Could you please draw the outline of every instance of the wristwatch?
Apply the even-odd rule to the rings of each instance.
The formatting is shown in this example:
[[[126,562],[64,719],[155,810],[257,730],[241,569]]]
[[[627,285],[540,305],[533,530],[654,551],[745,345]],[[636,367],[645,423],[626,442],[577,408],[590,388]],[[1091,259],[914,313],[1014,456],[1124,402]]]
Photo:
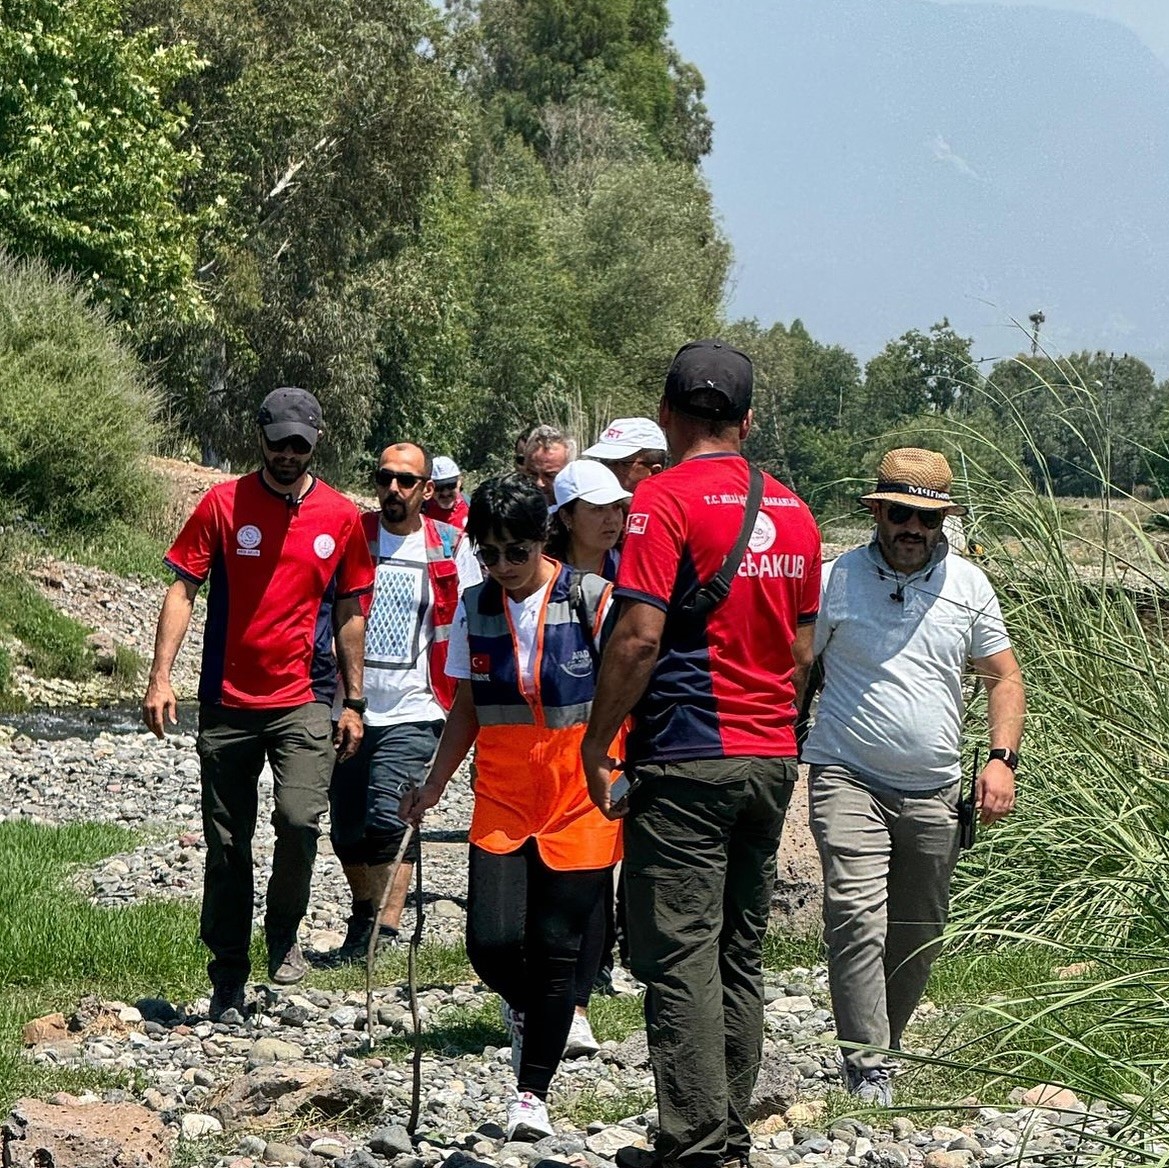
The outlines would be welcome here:
[[[358,698],[345,698],[342,702],[342,708],[354,711],[363,716],[368,707],[368,702],[365,696]]]
[[[1019,758],[1017,753],[1007,748],[993,748],[988,753],[988,761],[994,759],[1003,761],[1012,772],[1016,771],[1019,763]]]

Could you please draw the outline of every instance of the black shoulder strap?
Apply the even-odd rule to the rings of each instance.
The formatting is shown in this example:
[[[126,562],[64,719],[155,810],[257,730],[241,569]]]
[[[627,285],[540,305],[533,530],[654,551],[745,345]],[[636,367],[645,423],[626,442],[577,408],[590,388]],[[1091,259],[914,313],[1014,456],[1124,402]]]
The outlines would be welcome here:
[[[706,584],[699,587],[677,607],[685,617],[700,618],[705,616],[724,601],[729,594],[731,583],[741,563],[754,529],[763,496],[764,482],[762,471],[752,463],[743,522],[737,541],[727,555],[715,576]]]
[[[600,655],[596,643],[592,623],[586,602],[582,584],[584,573],[574,568],[571,572],[569,587],[569,603],[586,638],[586,643],[595,671],[599,666]]]

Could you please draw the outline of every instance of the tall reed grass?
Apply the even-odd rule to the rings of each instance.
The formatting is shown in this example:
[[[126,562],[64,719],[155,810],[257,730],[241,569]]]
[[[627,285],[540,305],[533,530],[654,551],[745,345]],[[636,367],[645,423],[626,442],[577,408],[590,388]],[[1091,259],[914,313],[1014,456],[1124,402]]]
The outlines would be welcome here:
[[[927,1061],[943,1068],[958,1092],[974,1085],[1053,1082],[1070,1086],[1084,1101],[1103,1100],[1119,1116],[1108,1139],[1084,1146],[1079,1162],[1169,1162],[1169,1062],[1164,1053],[1169,1013],[1169,685],[1168,574],[1157,545],[1144,529],[1154,506],[1109,487],[1110,444],[1137,440],[1110,432],[1099,415],[1085,427],[1095,397],[1083,388],[1075,416],[1056,407],[1068,400],[1069,386],[1051,389],[1053,416],[1096,436],[1097,522],[1085,524],[1082,511],[1055,496],[1042,463],[1037,474],[961,422],[940,422],[933,442],[960,471],[957,492],[973,506],[968,530],[985,550],[983,566],[997,588],[1027,688],[1029,705],[1016,812],[985,835],[957,872],[950,934],[953,947],[997,961],[1010,952],[1050,952],[1049,969],[1030,984],[1006,978],[997,993],[958,1013]],[[1018,429],[1024,453],[1037,447],[1009,399],[1001,395],[993,404]],[[968,712],[969,743],[985,742],[985,703],[975,698]]]

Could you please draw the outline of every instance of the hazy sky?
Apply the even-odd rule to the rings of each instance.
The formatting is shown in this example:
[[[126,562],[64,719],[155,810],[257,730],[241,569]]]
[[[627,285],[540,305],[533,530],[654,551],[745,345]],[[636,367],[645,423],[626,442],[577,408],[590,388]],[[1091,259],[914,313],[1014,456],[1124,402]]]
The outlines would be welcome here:
[[[784,26],[784,11],[796,14],[819,6],[820,0],[668,0],[673,23],[670,35],[685,58],[699,66],[707,82],[707,102],[715,122],[715,151],[705,166],[723,225],[735,248],[735,268],[728,311],[732,317],[755,317],[765,324],[800,313],[816,336],[848,345],[864,360],[883,343],[816,302],[817,280],[805,271],[797,273],[770,233],[762,208],[771,198],[760,175],[767,165],[766,134],[775,117],[764,54],[741,36],[775,36]],[[892,325],[886,337],[909,327],[923,327],[946,311],[960,330],[977,335],[979,347],[991,355],[1018,345],[1017,329],[1008,322],[1011,314],[1022,320],[1034,307],[1045,306],[1051,317],[1049,331],[1073,319],[1069,306],[1051,302],[1052,293],[1035,288],[1038,265],[1022,273],[991,265],[987,274],[995,283],[995,294],[984,307],[965,285],[920,305],[917,317]],[[1169,67],[1169,0],[922,0],[941,6],[960,5],[1032,10],[1025,26],[1031,32],[1050,18],[1054,42],[1061,27],[1061,12],[1075,23],[1087,16],[1110,21],[1138,37],[1164,66]],[[1086,347],[1127,348],[1160,367],[1169,363],[1162,335],[1163,319],[1145,321],[1129,340],[1103,321],[1097,329],[1084,325],[1085,310],[1067,336],[1051,338],[1053,342]],[[831,255],[835,234],[814,235],[814,218],[820,210],[789,198],[783,209],[812,245]],[[1137,314],[1122,285],[1112,297],[1118,320]],[[959,150],[967,125],[945,126],[944,150]],[[837,266],[849,279],[864,278],[863,261]],[[1073,247],[1070,236],[1053,244],[1052,258],[1061,259]],[[1151,302],[1152,297],[1134,282],[1130,300]],[[1157,295],[1158,309],[1169,292],[1169,276]],[[1035,60],[1036,77],[1046,74],[1042,52]],[[775,295],[785,278],[792,295]],[[1062,280],[1067,301],[1074,299],[1067,279]],[[1077,43],[1091,43],[1080,28]],[[1116,37],[1108,38],[1111,52],[1116,53]],[[783,48],[776,48],[777,69]],[[1087,73],[1098,62],[1085,62]]]

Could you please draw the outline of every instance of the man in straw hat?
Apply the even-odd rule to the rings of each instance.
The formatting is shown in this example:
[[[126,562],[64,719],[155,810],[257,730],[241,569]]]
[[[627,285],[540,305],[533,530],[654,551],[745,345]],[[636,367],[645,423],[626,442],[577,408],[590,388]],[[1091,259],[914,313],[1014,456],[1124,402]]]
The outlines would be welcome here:
[[[963,693],[962,676],[969,663],[987,690],[990,751],[975,784],[975,802],[986,825],[1008,814],[1015,807],[1015,771],[1025,711],[1024,686],[993,589],[981,569],[950,551],[942,526],[945,516],[966,513],[951,497],[952,471],[941,453],[906,447],[888,452],[880,463],[876,490],[861,497],[876,521],[873,540],[825,566],[814,647],[824,672],[824,689],[801,758],[811,765],[811,824],[823,866],[825,930],[832,1001],[848,1087],[863,1103],[891,1104],[891,1057],[925,986],[947,917],[951,876],[958,857]]]

